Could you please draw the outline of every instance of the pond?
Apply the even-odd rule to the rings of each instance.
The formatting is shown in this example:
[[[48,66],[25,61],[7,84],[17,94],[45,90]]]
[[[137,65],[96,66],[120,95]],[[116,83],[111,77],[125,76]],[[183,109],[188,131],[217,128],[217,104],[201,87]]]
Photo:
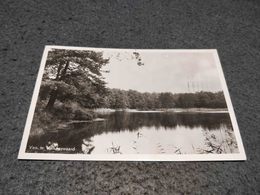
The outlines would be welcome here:
[[[178,113],[170,112],[130,112],[119,111],[100,115],[99,117],[105,119],[91,122],[71,123],[61,130],[51,131],[47,131],[41,135],[29,137],[26,152],[49,153],[74,153],[97,154],[189,154],[212,153],[237,153],[238,149],[229,115],[228,113],[196,113],[182,112]]]

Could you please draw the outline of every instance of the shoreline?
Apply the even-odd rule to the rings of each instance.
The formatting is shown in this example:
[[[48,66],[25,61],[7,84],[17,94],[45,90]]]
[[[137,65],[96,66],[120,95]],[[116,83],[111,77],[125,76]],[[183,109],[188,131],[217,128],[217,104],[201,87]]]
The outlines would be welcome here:
[[[228,113],[228,109],[226,108],[176,108],[168,109],[150,110],[146,110],[128,109],[117,109],[103,108],[100,108],[92,110],[97,113],[102,114],[116,112],[121,112],[138,113],[161,113],[166,112],[183,113]]]

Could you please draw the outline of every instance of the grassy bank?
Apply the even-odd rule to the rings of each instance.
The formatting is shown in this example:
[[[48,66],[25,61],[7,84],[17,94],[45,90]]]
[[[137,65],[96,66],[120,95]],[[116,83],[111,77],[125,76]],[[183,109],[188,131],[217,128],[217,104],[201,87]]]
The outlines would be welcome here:
[[[47,131],[54,131],[65,128],[67,123],[71,121],[90,121],[94,120],[97,116],[97,114],[93,111],[80,106],[79,104],[75,103],[62,103],[58,101],[57,102],[56,101],[54,106],[51,110],[47,109],[46,108],[47,102],[45,101],[38,101],[37,104],[37,108],[35,112],[32,124],[30,136],[33,136],[42,134]]]
[[[99,114],[105,114],[114,112],[118,111],[131,112],[146,112],[144,113],[153,112],[174,112],[178,113],[181,112],[185,112],[206,113],[224,113],[228,112],[228,109],[226,108],[180,108],[162,109],[145,110],[131,109],[127,109],[129,108],[124,109],[120,109],[102,108],[97,108],[99,109],[94,109],[93,111]]]

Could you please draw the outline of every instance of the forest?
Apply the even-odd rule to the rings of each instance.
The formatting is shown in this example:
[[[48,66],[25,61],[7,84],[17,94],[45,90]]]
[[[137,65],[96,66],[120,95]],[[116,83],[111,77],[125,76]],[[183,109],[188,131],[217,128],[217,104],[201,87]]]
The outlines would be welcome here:
[[[223,92],[204,92],[204,91],[193,93],[176,93],[174,94],[170,92],[154,93],[149,93],[147,92],[143,93],[133,90],[108,89],[107,96],[104,97],[100,106],[106,108],[118,109],[122,109],[129,108],[127,109],[150,110],[159,109],[182,108],[226,108],[225,98]]]
[[[165,92],[157,93],[139,92],[135,90],[112,89],[106,87],[104,75],[109,74],[109,70],[104,70],[104,67],[109,63],[109,59],[103,57],[103,53],[87,50],[74,50],[52,49],[48,54],[40,90],[33,122],[33,125],[42,124],[48,124],[50,119],[55,123],[55,120],[89,120],[94,119],[96,115],[93,109],[98,108],[123,109],[151,110],[177,108],[226,108],[225,98],[222,92],[207,92],[203,91],[194,93],[179,93]],[[139,53],[133,52],[133,57],[136,61],[136,66],[146,66],[142,61]]]

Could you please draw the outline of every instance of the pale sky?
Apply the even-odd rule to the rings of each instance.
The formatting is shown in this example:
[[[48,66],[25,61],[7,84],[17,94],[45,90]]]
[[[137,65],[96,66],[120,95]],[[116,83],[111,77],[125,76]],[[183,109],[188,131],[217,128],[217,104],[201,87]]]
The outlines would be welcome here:
[[[110,62],[103,68],[111,72],[103,74],[108,87],[113,88],[117,88],[127,90],[131,89],[143,92],[170,92],[174,93],[193,92],[204,90],[205,91],[214,91],[213,92],[222,90],[218,71],[215,63],[213,54],[208,52],[181,52],[161,51],[129,50],[103,50],[104,57],[110,57]],[[139,52],[144,66],[138,66],[133,54],[134,51]]]

